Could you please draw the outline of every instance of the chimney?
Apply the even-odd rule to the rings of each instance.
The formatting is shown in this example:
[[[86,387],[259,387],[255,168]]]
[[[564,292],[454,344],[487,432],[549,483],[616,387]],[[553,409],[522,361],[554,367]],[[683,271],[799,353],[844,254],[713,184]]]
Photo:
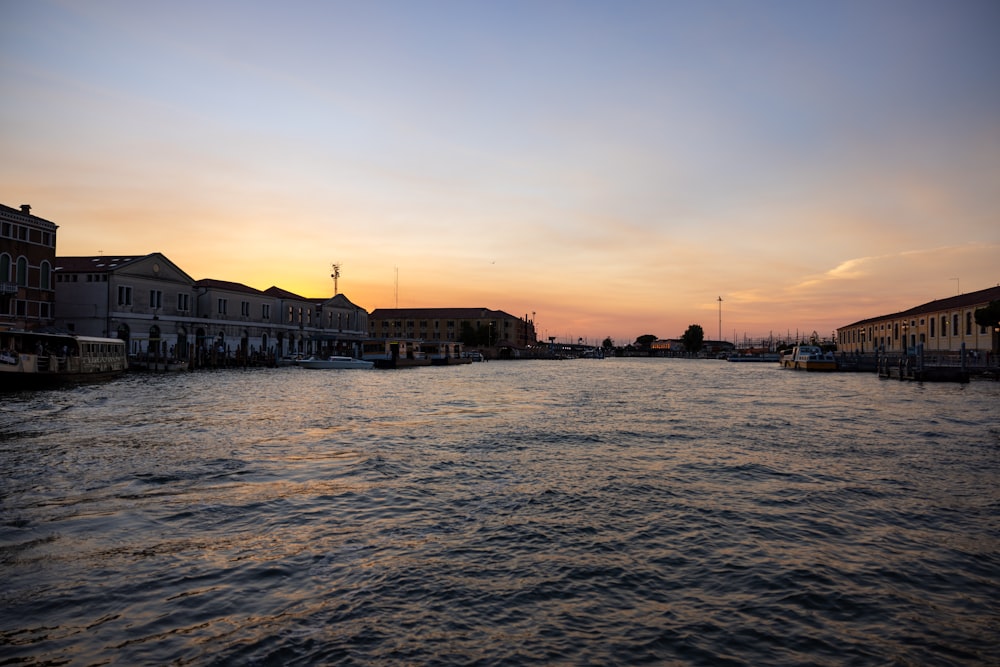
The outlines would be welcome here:
[[[26,204],[21,204],[20,207],[21,212],[25,214],[26,215],[30,215],[31,207],[30,205]]]

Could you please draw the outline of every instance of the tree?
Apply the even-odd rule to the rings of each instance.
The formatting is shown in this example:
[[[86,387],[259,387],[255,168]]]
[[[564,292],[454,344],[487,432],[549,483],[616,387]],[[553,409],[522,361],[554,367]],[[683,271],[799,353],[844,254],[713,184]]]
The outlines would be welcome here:
[[[606,350],[613,349],[614,345],[613,340],[610,336],[604,339],[601,347]]]
[[[1000,326],[1000,300],[995,300],[990,302],[988,306],[976,310],[974,314],[975,322],[982,327],[986,327],[988,331],[993,331]],[[994,352],[1000,352],[1000,336],[994,335]]]
[[[636,346],[643,348],[648,348],[651,343],[655,342],[659,338],[655,335],[647,334],[638,337],[635,342]]]
[[[690,354],[696,354],[702,349],[704,340],[704,332],[702,326],[695,324],[691,324],[682,336],[682,341],[686,352]]]
[[[988,306],[976,310],[974,314],[975,321],[978,325],[991,328],[1000,326],[1000,300],[990,301]]]

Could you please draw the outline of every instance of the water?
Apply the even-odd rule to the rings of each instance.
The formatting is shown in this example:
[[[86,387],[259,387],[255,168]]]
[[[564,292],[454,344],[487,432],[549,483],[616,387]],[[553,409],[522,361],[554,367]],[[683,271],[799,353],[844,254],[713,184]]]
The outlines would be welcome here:
[[[772,364],[610,358],[602,361],[492,363],[389,371],[250,370],[130,377],[104,385],[3,397],[0,413],[0,664],[391,665],[441,664],[944,665],[995,664],[1000,653],[1000,424],[1000,383],[918,385],[857,374],[810,374],[779,370]]]

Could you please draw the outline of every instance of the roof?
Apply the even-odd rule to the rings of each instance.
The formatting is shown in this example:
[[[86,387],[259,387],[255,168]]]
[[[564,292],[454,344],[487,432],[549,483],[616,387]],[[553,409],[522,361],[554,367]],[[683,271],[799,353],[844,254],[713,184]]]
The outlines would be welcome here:
[[[376,309],[370,314],[370,319],[458,319],[486,319],[514,317],[502,311],[481,307],[479,308],[382,308]]]
[[[76,273],[95,273],[108,272],[149,256],[145,254],[130,254],[126,255],[73,256],[69,257],[57,256],[55,261],[56,265],[54,270]]]
[[[360,308],[352,302],[343,294],[339,293],[330,298],[323,299],[322,303],[331,307],[338,308]]]
[[[0,217],[19,222],[23,224],[33,224],[39,227],[47,228],[48,231],[54,231],[58,229],[58,225],[50,221],[30,213],[30,206],[26,205],[19,209],[0,204]]]
[[[195,282],[195,286],[199,287],[245,293],[259,295],[263,293],[259,290],[243,284],[234,282],[212,279],[202,279]]]
[[[263,293],[273,297],[287,299],[291,299],[301,301],[315,301],[315,299],[309,299],[275,286],[273,286],[263,291]]]
[[[995,300],[1000,300],[1000,286],[931,301],[896,313],[887,314],[865,319],[840,327],[842,329],[859,326],[888,319],[906,317],[936,312],[961,309],[976,306],[981,306]]]

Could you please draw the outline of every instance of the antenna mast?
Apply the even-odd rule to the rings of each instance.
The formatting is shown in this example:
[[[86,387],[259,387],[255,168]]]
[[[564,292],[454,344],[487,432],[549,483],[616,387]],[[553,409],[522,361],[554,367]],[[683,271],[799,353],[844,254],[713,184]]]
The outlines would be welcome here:
[[[332,264],[332,269],[333,273],[331,275],[334,281],[334,296],[338,295],[338,280],[340,276],[340,271],[341,265],[338,261]]]
[[[722,342],[722,304],[723,300],[721,296],[717,298],[719,305],[719,341]]]

